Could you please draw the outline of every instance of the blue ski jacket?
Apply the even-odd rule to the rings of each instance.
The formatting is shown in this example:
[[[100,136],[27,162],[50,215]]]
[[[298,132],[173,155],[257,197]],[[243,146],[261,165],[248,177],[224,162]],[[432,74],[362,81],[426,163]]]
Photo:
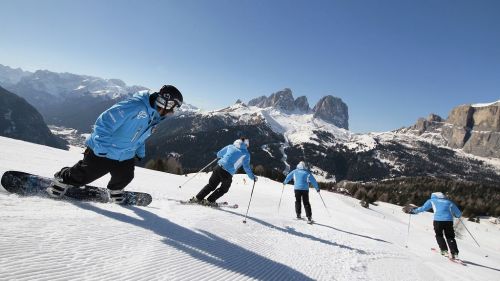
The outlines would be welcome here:
[[[312,176],[311,172],[306,169],[302,165],[298,164],[296,169],[290,172],[285,179],[283,183],[283,184],[287,184],[293,177],[294,183],[294,189],[297,190],[308,190],[309,188],[309,184],[312,184],[317,191],[319,191],[320,190],[317,182],[313,175]]]
[[[247,149],[247,145],[240,140],[236,140],[232,145],[228,145],[217,152],[217,157],[221,159],[217,162],[221,167],[233,176],[242,165],[246,173],[251,180],[256,179],[250,167],[250,155]]]
[[[431,194],[431,199],[427,200],[424,205],[418,208],[412,209],[411,213],[415,214],[429,210],[432,208],[434,212],[434,221],[453,221],[453,216],[457,217],[457,218],[461,217],[461,213],[457,206],[453,202],[448,199],[440,192],[436,192]]]
[[[152,107],[149,102],[149,92],[143,92],[136,93],[133,97],[116,104],[102,113],[97,119],[93,128],[93,131],[86,141],[86,145],[98,156],[120,161],[128,160],[137,156],[141,158],[145,157],[145,141],[151,134],[154,127],[163,119],[155,108]]]

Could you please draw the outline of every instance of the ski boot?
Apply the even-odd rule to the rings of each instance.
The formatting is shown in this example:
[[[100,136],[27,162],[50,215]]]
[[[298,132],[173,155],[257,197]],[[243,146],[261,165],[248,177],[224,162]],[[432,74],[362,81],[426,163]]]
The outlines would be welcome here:
[[[206,199],[201,199],[201,200],[199,199],[195,196],[194,196],[188,200],[189,203],[202,204],[202,202]]]
[[[109,202],[113,203],[120,204],[124,203],[125,199],[125,194],[123,190],[109,190]]]
[[[442,256],[449,257],[450,257],[450,256],[447,250],[441,250],[441,252],[440,252]]]
[[[314,222],[312,219],[312,217],[307,217],[307,223],[309,224],[313,224]]]
[[[296,217],[297,220],[302,220],[302,218],[300,214],[297,214]]]
[[[209,201],[207,200],[205,200],[204,205],[211,207],[219,207],[218,203]]]

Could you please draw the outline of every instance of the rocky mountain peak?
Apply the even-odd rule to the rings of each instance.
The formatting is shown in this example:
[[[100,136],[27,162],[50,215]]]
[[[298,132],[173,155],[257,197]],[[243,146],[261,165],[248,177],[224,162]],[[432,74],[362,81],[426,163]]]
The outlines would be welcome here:
[[[310,109],[308,101],[306,96],[299,96],[294,102],[295,108],[301,112],[307,113],[310,112],[311,109]]]
[[[312,113],[306,96],[301,96],[296,99],[293,98],[292,92],[288,87],[282,90],[274,93],[269,96],[270,97],[263,96],[250,100],[248,104],[250,106],[255,106],[263,108],[272,107],[277,109],[286,113],[301,113],[305,114]],[[340,128],[348,129],[348,109],[346,104],[339,98],[329,95],[320,99],[312,111],[315,118],[319,118],[332,124]]]
[[[258,97],[260,98],[252,99],[248,104],[251,106],[255,106],[263,108],[272,107],[287,112],[291,112],[295,110],[294,98],[292,92],[288,87],[282,90],[272,94],[268,97],[264,96]]]
[[[446,120],[434,114],[429,115],[426,119],[420,118],[416,124],[406,129],[399,132],[415,134],[421,136],[425,134],[435,139],[438,135],[439,144],[444,145],[456,149],[462,149],[464,152],[480,156],[489,157],[500,157],[500,101],[495,103],[476,105],[467,104],[458,106],[452,109]]]
[[[440,116],[433,113],[431,113],[427,118],[426,120],[430,122],[443,122],[442,116],[441,118]]]
[[[348,108],[346,104],[339,98],[329,95],[320,99],[313,109],[314,116],[323,120],[331,123],[340,128],[348,129]]]

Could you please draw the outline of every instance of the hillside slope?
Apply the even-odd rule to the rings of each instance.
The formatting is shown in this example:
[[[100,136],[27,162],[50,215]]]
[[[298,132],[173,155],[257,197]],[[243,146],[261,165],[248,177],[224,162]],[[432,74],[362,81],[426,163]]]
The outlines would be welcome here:
[[[412,216],[409,241],[406,249],[408,216],[400,211],[400,207],[388,204],[381,204],[370,209],[361,208],[354,199],[327,192],[321,193],[328,208],[328,214],[317,194],[311,191],[311,202],[316,225],[310,225],[294,219],[292,187],[287,185],[284,192],[280,213],[277,209],[282,184],[262,178],[256,183],[247,224],[242,223],[252,188],[251,183],[244,175],[235,175],[232,188],[222,199],[241,205],[238,209],[215,209],[199,206],[181,205],[174,200],[191,198],[207,181],[210,174],[201,174],[181,189],[177,188],[187,177],[168,174],[137,168],[135,178],[127,189],[149,192],[155,199],[150,206],[142,208],[92,203],[60,201],[37,197],[23,198],[0,189],[0,280],[251,280],[500,280],[500,230],[498,226],[484,222],[480,224],[465,222],[482,246],[477,247],[465,231],[458,243],[467,266],[454,264],[430,251],[435,245],[432,227],[432,214],[428,213]],[[81,158],[81,154],[0,137],[0,173],[6,170],[22,170],[50,176],[62,166],[71,165]],[[109,177],[94,182],[104,187]]]

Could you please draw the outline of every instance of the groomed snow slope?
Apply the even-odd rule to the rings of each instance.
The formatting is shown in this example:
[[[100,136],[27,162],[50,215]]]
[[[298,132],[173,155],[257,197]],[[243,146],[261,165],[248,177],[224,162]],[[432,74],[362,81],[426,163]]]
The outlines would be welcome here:
[[[279,214],[277,208],[281,192],[281,184],[262,177],[256,184],[247,224],[242,224],[252,187],[251,182],[243,175],[234,176],[232,189],[221,199],[241,205],[238,209],[216,209],[192,205],[181,205],[174,200],[192,197],[207,181],[210,174],[201,174],[181,189],[177,187],[188,178],[137,168],[135,180],[126,189],[149,192],[155,199],[149,207],[122,207],[117,205],[54,200],[38,197],[20,197],[6,192],[0,188],[0,280],[385,280],[500,280],[500,231],[498,226],[488,223],[466,223],[481,245],[477,247],[465,230],[458,244],[467,266],[455,264],[430,251],[430,247],[436,247],[432,228],[432,214],[427,213],[412,217],[408,247],[406,249],[408,216],[400,211],[400,207],[383,203],[368,210],[360,207],[354,199],[326,192],[321,192],[329,211],[331,218],[314,190],[310,192],[315,226],[294,219],[293,188],[286,186]],[[0,174],[7,170],[21,170],[50,176],[61,167],[71,165],[81,158],[81,154],[0,137]],[[94,184],[105,186],[109,178],[105,177]]]

